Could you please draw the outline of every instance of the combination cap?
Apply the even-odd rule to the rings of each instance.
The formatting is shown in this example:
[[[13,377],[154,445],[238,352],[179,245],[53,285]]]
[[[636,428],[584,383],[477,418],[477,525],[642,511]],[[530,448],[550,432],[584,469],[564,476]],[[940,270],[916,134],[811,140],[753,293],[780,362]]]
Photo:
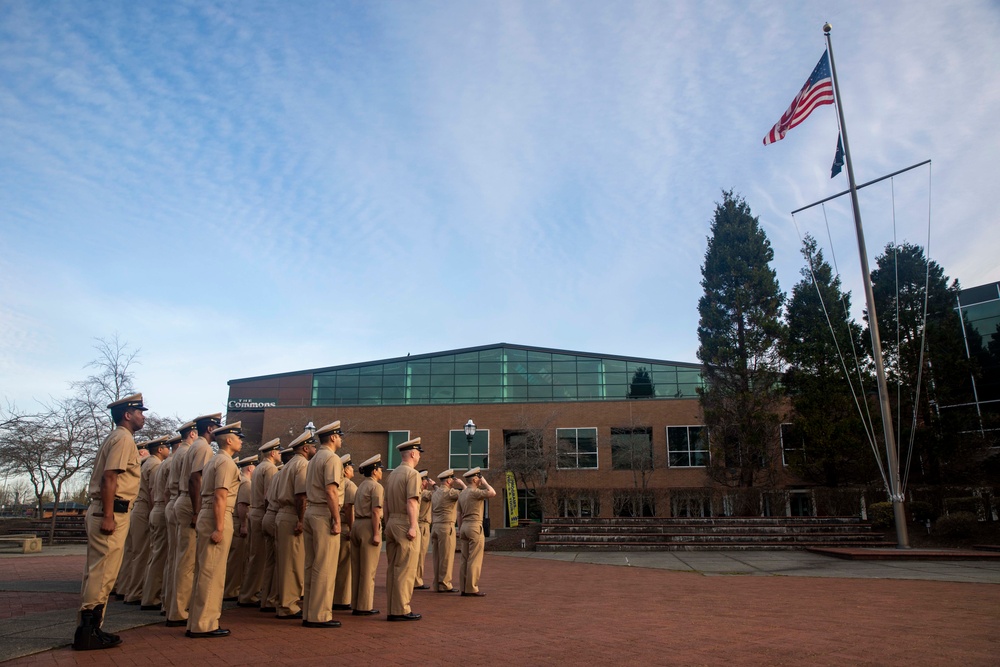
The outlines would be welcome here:
[[[415,438],[411,439],[397,445],[396,448],[398,452],[402,452],[414,449],[421,452],[425,451],[421,447],[421,440],[420,436]]]
[[[141,393],[139,393],[117,400],[107,405],[108,409],[123,407],[127,409],[137,409],[143,411],[149,410],[143,404],[143,397]]]

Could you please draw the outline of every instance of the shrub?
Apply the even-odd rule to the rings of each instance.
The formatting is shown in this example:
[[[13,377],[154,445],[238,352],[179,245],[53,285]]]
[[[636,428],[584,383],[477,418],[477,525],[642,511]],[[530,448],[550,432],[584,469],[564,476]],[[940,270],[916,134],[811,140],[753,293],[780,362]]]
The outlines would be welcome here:
[[[944,506],[947,514],[959,512],[966,512],[974,514],[978,514],[981,504],[980,499],[975,497],[944,498]]]
[[[869,505],[867,509],[868,519],[875,528],[887,528],[894,525],[894,515],[892,502],[877,502]]]
[[[936,519],[938,515],[931,503],[920,501],[913,501],[908,504],[914,522],[923,523],[927,521]]]
[[[934,533],[945,537],[962,538],[971,536],[978,526],[978,519],[975,513],[958,511],[950,514],[937,520],[934,524]]]

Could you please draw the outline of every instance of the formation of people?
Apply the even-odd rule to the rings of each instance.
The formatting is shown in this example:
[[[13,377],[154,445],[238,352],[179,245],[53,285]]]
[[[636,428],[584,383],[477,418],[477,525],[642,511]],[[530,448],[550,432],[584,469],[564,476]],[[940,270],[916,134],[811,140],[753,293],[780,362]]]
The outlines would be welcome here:
[[[205,414],[180,426],[177,433],[136,444],[135,435],[146,423],[141,393],[108,404],[115,427],[99,448],[88,488],[90,502],[86,516],[88,545],[78,625],[72,647],[78,650],[107,649],[121,644],[120,636],[102,630],[105,609],[112,592],[125,603],[164,615],[167,627],[183,627],[188,638],[226,637],[231,631],[220,626],[224,600],[260,610],[282,620],[299,620],[306,628],[338,628],[335,612],[350,611],[353,616],[380,616],[374,605],[375,575],[384,536],[387,566],[385,583],[388,621],[419,621],[410,604],[414,589],[478,596],[484,544],[483,518],[485,501],[497,494],[477,467],[458,475],[451,468],[434,477],[418,467],[423,450],[419,436],[396,446],[402,461],[383,482],[383,461],[377,454],[356,466],[362,480],[355,482],[355,465],[349,453],[343,453],[344,433],[339,420],[302,433],[283,448],[278,437],[261,445],[255,455],[240,458],[244,438],[240,422],[222,425],[222,413]],[[458,589],[453,584],[454,559],[458,540],[461,548]],[[424,561],[433,545],[433,576],[424,573]]]

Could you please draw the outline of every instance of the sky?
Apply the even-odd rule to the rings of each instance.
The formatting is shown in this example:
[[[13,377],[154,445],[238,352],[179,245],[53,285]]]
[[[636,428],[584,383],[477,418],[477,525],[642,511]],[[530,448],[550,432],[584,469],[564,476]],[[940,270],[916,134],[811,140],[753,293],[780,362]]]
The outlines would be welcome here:
[[[783,140],[765,147],[761,140],[789,105],[826,48],[822,25],[832,22],[833,51],[856,176],[859,184],[929,159],[933,163],[860,191],[869,261],[894,239],[917,243],[965,287],[999,280],[1000,226],[994,216],[1000,144],[995,118],[1000,104],[1000,5],[996,2],[659,1],[333,2],[110,1],[97,3],[11,0],[0,7],[0,400],[26,408],[68,392],[68,382],[86,377],[96,339],[116,336],[140,351],[135,383],[154,412],[184,418],[224,409],[231,379],[505,342],[578,351],[695,363],[701,268],[715,205],[729,189],[744,197],[771,240],[780,286],[788,293],[801,276],[800,234],[814,234],[862,305],[858,251],[848,197],[792,216],[791,211],[847,189],[846,174],[829,178],[838,133],[835,107],[822,106]]]

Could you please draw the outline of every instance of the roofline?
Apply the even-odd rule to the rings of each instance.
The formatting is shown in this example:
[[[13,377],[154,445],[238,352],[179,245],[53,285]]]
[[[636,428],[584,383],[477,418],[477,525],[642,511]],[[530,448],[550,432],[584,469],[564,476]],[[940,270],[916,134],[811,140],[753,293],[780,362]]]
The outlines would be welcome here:
[[[513,344],[500,342],[493,344],[405,356],[385,359],[360,362],[280,373],[232,379],[226,383],[230,386],[237,383],[309,374],[321,373],[358,367],[404,361],[413,361],[453,354],[460,354],[504,347],[528,351],[570,355],[602,359],[609,359],[656,364],[665,364],[698,370],[702,370],[704,366],[698,363],[672,361],[612,354],[604,354]]]

